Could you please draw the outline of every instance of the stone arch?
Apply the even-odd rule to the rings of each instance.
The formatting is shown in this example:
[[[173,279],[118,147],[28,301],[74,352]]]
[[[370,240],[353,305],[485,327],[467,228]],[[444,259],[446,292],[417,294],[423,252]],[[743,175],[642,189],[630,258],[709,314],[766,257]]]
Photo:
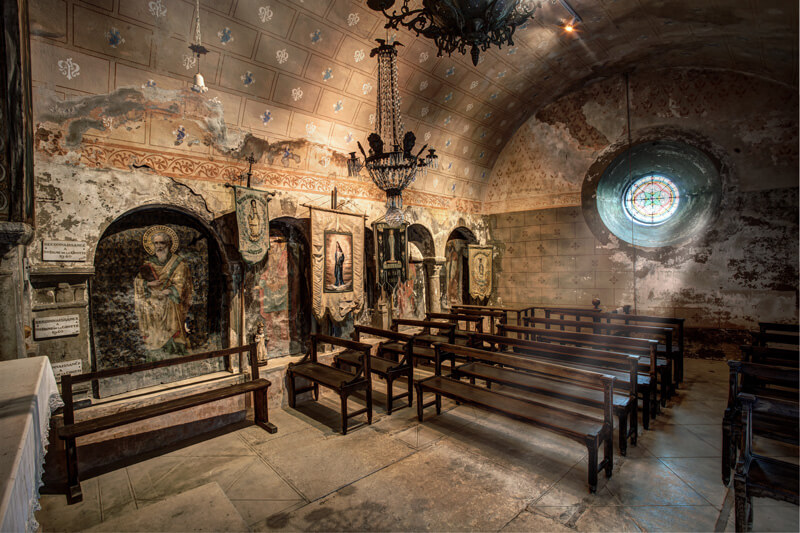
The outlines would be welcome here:
[[[415,223],[410,225],[409,226],[407,232],[409,242],[415,244],[422,254],[424,258],[435,258],[436,254],[435,245],[432,233],[427,227],[419,223]]]
[[[136,207],[119,216],[104,229],[93,251],[94,276],[89,287],[91,331],[90,349],[93,368],[99,370],[134,364],[162,358],[223,348],[229,345],[228,333],[231,321],[230,299],[234,292],[231,260],[216,229],[192,212],[173,205],[153,204]],[[164,270],[142,244],[146,229],[158,225],[166,226],[178,239],[174,254],[168,254]],[[150,286],[152,281],[162,281],[164,290],[173,291],[176,303],[174,319],[164,322],[148,319],[145,310],[152,297],[151,291],[162,286]],[[221,369],[216,361],[191,365],[182,365],[147,374],[156,383],[177,380]],[[100,397],[155,384],[120,379],[100,381],[95,391]],[[165,330],[174,334],[159,348],[159,335],[166,335]]]
[[[448,308],[454,304],[469,303],[468,284],[467,245],[479,243],[478,239],[472,230],[462,225],[454,228],[449,234],[444,247],[444,274],[442,278],[442,307]]]

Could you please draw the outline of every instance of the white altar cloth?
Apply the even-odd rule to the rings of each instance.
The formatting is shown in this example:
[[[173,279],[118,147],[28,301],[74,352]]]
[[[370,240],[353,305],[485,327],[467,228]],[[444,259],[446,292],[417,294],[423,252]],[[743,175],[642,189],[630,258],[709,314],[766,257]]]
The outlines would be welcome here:
[[[39,528],[33,513],[38,509],[39,490],[43,471],[45,454],[48,443],[49,422],[52,411],[62,405],[52,368],[46,356],[0,362],[0,532],[32,532]]]

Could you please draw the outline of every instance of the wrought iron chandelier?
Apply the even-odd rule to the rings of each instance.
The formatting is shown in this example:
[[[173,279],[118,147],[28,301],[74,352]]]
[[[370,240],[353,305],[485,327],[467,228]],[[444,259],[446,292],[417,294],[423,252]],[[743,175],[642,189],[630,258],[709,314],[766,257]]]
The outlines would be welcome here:
[[[429,149],[425,158],[420,157],[427,147],[426,144],[416,155],[412,152],[417,139],[412,131],[405,132],[400,111],[400,99],[397,68],[397,43],[387,44],[383,39],[377,39],[379,46],[371,51],[371,57],[378,55],[378,82],[375,130],[368,138],[369,153],[368,156],[360,142],[356,143],[364,159],[359,159],[355,152],[351,152],[347,164],[349,177],[356,177],[362,168],[366,168],[372,181],[387,194],[387,209],[385,217],[386,222],[393,226],[398,226],[403,223],[402,200],[402,192],[416,177],[418,173],[426,173],[428,167],[437,168],[438,158],[433,148]]]
[[[197,71],[194,77],[191,89],[194,91],[202,94],[208,91],[208,87],[205,85],[203,76],[200,72],[200,64],[201,56],[207,54],[208,50],[202,45],[200,25],[200,2],[197,0],[196,5],[195,32],[194,42],[188,47],[195,55],[195,60],[197,64]]]
[[[395,4],[395,0],[367,0],[368,7],[376,11],[380,11],[389,19],[384,27],[396,29],[401,25],[421,35],[434,41],[439,51],[439,56],[457,51],[464,55],[469,48],[473,64],[478,65],[480,51],[486,51],[493,43],[501,47],[505,44],[510,46],[514,44],[512,39],[515,29],[529,19],[540,4],[540,0],[422,0],[422,7],[417,9],[408,8],[410,3],[415,4],[414,0],[404,0],[399,13],[394,9],[391,14],[386,11]]]

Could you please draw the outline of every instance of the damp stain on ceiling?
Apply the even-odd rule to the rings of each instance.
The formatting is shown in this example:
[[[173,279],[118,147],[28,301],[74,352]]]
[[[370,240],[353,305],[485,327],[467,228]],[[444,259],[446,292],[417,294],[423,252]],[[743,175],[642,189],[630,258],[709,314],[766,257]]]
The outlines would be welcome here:
[[[385,31],[383,15],[370,10],[362,0],[201,0],[202,43],[211,51],[201,59],[201,70],[210,89],[208,96],[223,105],[226,126],[274,142],[304,138],[342,153],[356,151],[356,141],[364,142],[375,120],[376,62],[369,56],[377,37],[398,41],[402,105],[406,128],[414,131],[421,143],[432,145],[441,155],[441,167],[414,185],[424,191],[478,199],[501,150],[520,125],[545,104],[589,82],[635,68],[695,67],[734,70],[758,75],[792,86],[797,86],[798,1],[794,0],[670,0],[571,0],[582,20],[571,34],[562,29],[571,16],[558,2],[543,0],[533,19],[515,32],[513,45],[484,52],[476,67],[467,56],[438,57],[432,42],[405,31]],[[33,81],[36,88],[54,91],[63,98],[108,94],[125,87],[185,90],[197,68],[188,46],[193,38],[194,2],[183,0],[29,0]],[[151,132],[132,135],[125,142],[150,143]]]

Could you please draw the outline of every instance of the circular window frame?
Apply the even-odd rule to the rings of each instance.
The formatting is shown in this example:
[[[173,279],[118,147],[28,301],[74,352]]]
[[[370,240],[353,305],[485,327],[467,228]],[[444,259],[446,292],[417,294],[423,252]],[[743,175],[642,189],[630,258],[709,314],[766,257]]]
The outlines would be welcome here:
[[[680,205],[680,190],[673,180],[659,172],[657,173],[653,172],[636,179],[625,188],[621,199],[623,210],[629,220],[637,224],[650,227],[662,225],[667,222],[677,211]],[[642,190],[646,187],[655,184],[663,185],[669,191],[668,195],[670,203],[664,213],[652,214],[643,214],[640,209],[635,209],[634,204],[639,203],[632,191],[637,190]],[[648,194],[644,190],[642,194]],[[651,220],[645,220],[649,216]]]
[[[636,249],[646,257],[657,259],[663,257],[674,249],[695,241],[707,233],[719,217],[724,192],[733,178],[730,166],[726,163],[725,150],[703,136],[689,131],[667,127],[645,129],[639,133],[633,144],[629,144],[627,140],[623,140],[610,146],[599,155],[586,172],[581,189],[581,203],[584,219],[601,246],[613,244],[615,248],[625,251]],[[598,207],[598,187],[607,169],[628,151],[642,145],[658,145],[662,143],[679,143],[699,151],[710,160],[714,175],[712,190],[712,198],[704,215],[688,226],[685,232],[670,242],[650,243],[628,238],[611,230],[601,216]],[[659,169],[650,169],[647,173],[640,168],[640,172],[630,175],[616,195],[615,201],[619,211],[623,211],[621,193],[633,182],[644,175],[661,174],[673,179],[672,173]],[[689,203],[693,200],[679,182],[678,187],[682,203],[685,198]],[[674,216],[664,224],[675,223]],[[648,229],[648,226],[636,225],[639,229]],[[628,230],[635,224],[628,220]],[[650,226],[651,231],[659,227]],[[620,214],[623,218],[627,219],[625,214]]]

